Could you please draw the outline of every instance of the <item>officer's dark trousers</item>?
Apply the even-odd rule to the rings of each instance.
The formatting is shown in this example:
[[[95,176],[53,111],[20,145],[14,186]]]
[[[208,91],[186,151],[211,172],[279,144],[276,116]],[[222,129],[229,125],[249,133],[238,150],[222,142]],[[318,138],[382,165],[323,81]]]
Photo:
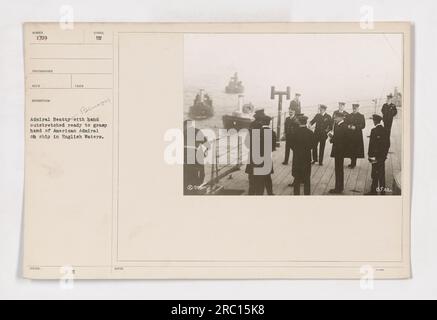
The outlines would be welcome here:
[[[289,161],[290,152],[291,148],[291,142],[288,138],[286,141],[285,152],[285,154],[284,163],[288,163]]]
[[[385,194],[385,160],[378,160],[378,162],[373,164],[372,165],[372,174],[371,172],[372,181],[371,188],[370,192],[376,194],[378,190]]]
[[[273,195],[273,186],[272,181],[271,174],[267,175],[261,175],[255,176],[255,194],[258,195],[264,195],[264,190],[266,190],[268,195]]]
[[[249,174],[248,179],[249,177],[249,187],[248,194],[251,195],[255,195],[256,193],[256,180],[254,175],[253,174]]]
[[[311,191],[310,176],[309,176],[302,179],[295,179],[294,186],[294,195],[300,195],[300,190],[302,182],[304,185],[304,195],[310,195]]]
[[[264,177],[265,187],[268,195],[273,195],[273,187],[271,175],[270,174]]]
[[[343,191],[344,189],[344,157],[335,157],[335,179],[336,177],[335,184],[335,190],[339,191]]]
[[[326,142],[326,138],[318,138],[317,137],[316,142],[312,151],[313,161],[317,162],[317,161],[321,164],[323,164],[324,154],[325,146]],[[318,145],[319,147],[319,153],[318,150]]]
[[[391,137],[391,131],[392,127],[393,119],[384,119],[383,122],[384,122],[384,126],[388,133],[389,137]]]

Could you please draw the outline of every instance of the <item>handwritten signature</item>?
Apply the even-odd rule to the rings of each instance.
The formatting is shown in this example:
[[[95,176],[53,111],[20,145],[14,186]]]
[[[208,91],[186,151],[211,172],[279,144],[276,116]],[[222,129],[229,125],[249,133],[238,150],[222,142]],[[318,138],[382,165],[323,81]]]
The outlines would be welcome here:
[[[80,112],[83,115],[88,113],[111,102],[112,101],[108,98],[92,106],[85,107],[81,107]]]

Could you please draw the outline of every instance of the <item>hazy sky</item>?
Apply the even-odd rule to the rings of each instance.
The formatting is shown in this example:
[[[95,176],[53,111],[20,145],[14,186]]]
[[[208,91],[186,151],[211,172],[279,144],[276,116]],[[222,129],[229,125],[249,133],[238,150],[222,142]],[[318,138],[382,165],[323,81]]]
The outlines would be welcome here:
[[[186,85],[202,87],[203,82],[210,81],[224,84],[234,71],[238,71],[241,79],[246,87],[246,96],[269,98],[269,89],[272,84],[281,89],[290,86],[292,91],[302,93],[303,105],[315,105],[321,103],[331,103],[342,100],[347,101],[380,98],[397,86],[402,92],[402,36],[395,34],[359,34],[349,35],[311,34],[263,35],[185,35],[185,79]]]

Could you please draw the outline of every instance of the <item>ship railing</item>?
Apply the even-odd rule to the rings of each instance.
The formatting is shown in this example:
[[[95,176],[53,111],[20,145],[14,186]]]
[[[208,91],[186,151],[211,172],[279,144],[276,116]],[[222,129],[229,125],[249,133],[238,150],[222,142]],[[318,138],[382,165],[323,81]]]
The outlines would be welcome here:
[[[232,179],[232,174],[240,170],[242,166],[246,163],[249,156],[248,148],[244,144],[247,136],[235,130],[231,134],[220,137],[210,142],[209,147],[209,151],[211,154],[210,159],[212,159],[211,163],[205,165],[205,177],[208,179],[205,185],[209,186],[211,193],[215,192],[221,180],[225,178]],[[274,131],[276,128],[278,115],[272,117],[272,121],[271,125]],[[285,120],[286,112],[280,115]]]
[[[214,192],[215,187],[219,184],[220,180],[227,177],[232,178],[232,173],[239,171],[243,164],[245,155],[246,157],[247,155],[244,151],[243,145],[245,138],[244,136],[237,134],[233,134],[218,138],[210,143],[209,152],[211,152],[212,163],[206,165],[205,171],[205,175],[208,180],[207,185],[211,187]]]

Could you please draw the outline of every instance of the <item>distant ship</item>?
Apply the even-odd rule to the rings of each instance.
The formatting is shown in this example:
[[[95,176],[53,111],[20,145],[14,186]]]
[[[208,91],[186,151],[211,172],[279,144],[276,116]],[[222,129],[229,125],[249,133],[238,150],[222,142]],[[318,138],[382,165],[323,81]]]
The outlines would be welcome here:
[[[244,87],[242,83],[238,78],[238,74],[239,73],[235,72],[233,78],[232,76],[228,84],[225,89],[225,92],[229,94],[240,94],[244,92]]]
[[[224,128],[228,130],[230,129],[234,129],[238,130],[243,129],[248,129],[253,120],[254,106],[250,103],[243,104],[244,95],[238,95],[238,110],[233,112],[231,115],[225,115],[222,117]]]
[[[189,117],[194,120],[201,120],[209,118],[213,116],[214,114],[213,102],[212,101],[208,94],[204,93],[204,89],[201,89],[195,98],[192,106],[190,107],[189,112]]]

